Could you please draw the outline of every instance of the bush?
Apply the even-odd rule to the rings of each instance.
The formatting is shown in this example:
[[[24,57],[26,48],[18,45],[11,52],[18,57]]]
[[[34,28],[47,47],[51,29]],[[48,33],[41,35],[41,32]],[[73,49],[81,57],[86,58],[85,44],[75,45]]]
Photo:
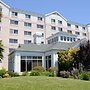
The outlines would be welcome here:
[[[0,71],[0,75],[2,78],[4,74],[5,76],[6,70],[5,69],[1,69]]]
[[[22,76],[27,76],[28,74],[28,72],[26,71],[22,73]]]
[[[66,71],[60,71],[60,76],[64,78],[69,78],[70,74],[70,72]]]
[[[8,70],[8,74],[12,77],[16,77],[20,75],[19,74],[15,72],[9,71]]]
[[[40,66],[37,66],[32,69],[39,72],[45,72],[45,68]]]
[[[33,70],[32,72],[31,70],[30,76],[40,76],[40,72]]]
[[[42,72],[41,75],[44,76],[49,76],[50,74],[50,72],[48,71],[44,71],[46,72]]]
[[[76,69],[72,71],[71,70],[71,74],[75,79],[79,79],[79,70]]]
[[[8,73],[7,73],[3,75],[3,79],[4,78],[10,77]]]
[[[54,72],[49,72],[49,77],[54,77],[54,75],[55,77]]]
[[[85,72],[81,74],[80,77],[81,80],[89,80],[89,75]]]
[[[48,70],[48,71],[53,72],[57,71],[57,68],[55,67],[50,67]]]

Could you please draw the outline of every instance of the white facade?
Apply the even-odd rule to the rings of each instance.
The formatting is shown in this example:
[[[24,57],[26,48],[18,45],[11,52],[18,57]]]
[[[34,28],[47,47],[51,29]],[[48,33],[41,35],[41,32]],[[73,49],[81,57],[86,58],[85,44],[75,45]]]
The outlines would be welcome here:
[[[1,9],[0,13],[2,13],[2,15],[0,25],[0,39],[2,40],[4,47],[5,51],[4,52],[4,57],[2,61],[1,63],[0,61],[0,65],[5,68],[8,69],[8,56],[11,50],[12,50],[18,47],[19,44],[29,44],[33,43],[40,44],[47,44],[47,38],[60,31],[62,31],[67,32],[78,36],[76,37],[79,39],[85,38],[90,39],[90,25],[84,25],[68,21],[68,20],[64,18],[61,14],[56,11],[53,12],[45,15],[41,14],[34,13],[21,10],[14,9],[9,6],[2,1],[0,0],[0,11]],[[34,37],[36,33],[36,32],[40,32],[41,35],[36,37]]]

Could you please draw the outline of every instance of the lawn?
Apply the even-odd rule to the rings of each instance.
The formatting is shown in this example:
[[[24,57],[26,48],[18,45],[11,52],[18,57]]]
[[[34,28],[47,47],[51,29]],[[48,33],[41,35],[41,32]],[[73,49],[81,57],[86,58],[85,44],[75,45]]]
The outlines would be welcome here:
[[[30,76],[24,76],[22,77],[8,78],[0,79],[0,90],[90,90],[90,81],[77,80],[71,79],[65,79],[57,77],[51,77],[37,76],[32,76],[34,77]]]

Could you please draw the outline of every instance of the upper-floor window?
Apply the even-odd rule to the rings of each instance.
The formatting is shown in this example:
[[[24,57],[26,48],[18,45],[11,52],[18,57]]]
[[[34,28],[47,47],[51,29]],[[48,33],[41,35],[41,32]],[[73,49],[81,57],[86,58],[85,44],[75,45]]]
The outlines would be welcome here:
[[[53,30],[56,30],[56,27],[55,26],[51,26],[52,31]]]
[[[18,21],[16,20],[10,20],[10,24],[18,25]]]
[[[64,30],[60,27],[58,27],[59,32],[60,31],[62,31]]]
[[[32,24],[27,22],[24,22],[24,26],[27,27],[31,27]]]
[[[42,17],[38,17],[38,20],[41,21],[44,19]]]
[[[68,33],[72,34],[72,31],[71,30],[67,30]]]
[[[18,30],[14,29],[10,29],[10,34],[18,34]]]
[[[24,31],[24,35],[31,35],[31,32],[27,31]]]
[[[42,37],[44,37],[44,33],[42,33]]]
[[[62,24],[62,21],[58,20],[58,24]]]
[[[60,36],[60,39],[63,40],[65,38],[62,36]]]
[[[75,25],[75,28],[79,28],[79,26],[77,25]]]
[[[43,29],[44,28],[43,25],[37,24],[37,28]]]
[[[13,16],[17,17],[18,15],[18,13],[16,12],[12,12],[12,16]]]
[[[81,35],[79,34],[81,33],[76,31],[75,34],[77,35]]]
[[[67,23],[67,26],[70,27],[71,27],[71,24]]]
[[[51,19],[51,23],[55,23],[55,19]]]
[[[86,36],[88,34],[84,33],[83,32],[83,36]]]
[[[24,40],[24,44],[31,44],[31,40]]]
[[[31,15],[25,14],[25,18],[28,19],[32,18],[31,17]]]
[[[85,30],[85,27],[82,27],[83,30]]]
[[[18,39],[9,39],[9,43],[18,43]]]

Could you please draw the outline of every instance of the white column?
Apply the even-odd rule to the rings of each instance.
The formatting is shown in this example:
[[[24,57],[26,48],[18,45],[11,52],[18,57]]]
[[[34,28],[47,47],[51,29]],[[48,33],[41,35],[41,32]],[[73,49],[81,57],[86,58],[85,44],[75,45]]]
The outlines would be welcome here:
[[[45,67],[44,62],[45,64],[44,56],[42,56],[42,67]]]
[[[20,61],[20,53],[15,53],[14,66],[14,72],[20,73],[20,66],[21,68]]]

